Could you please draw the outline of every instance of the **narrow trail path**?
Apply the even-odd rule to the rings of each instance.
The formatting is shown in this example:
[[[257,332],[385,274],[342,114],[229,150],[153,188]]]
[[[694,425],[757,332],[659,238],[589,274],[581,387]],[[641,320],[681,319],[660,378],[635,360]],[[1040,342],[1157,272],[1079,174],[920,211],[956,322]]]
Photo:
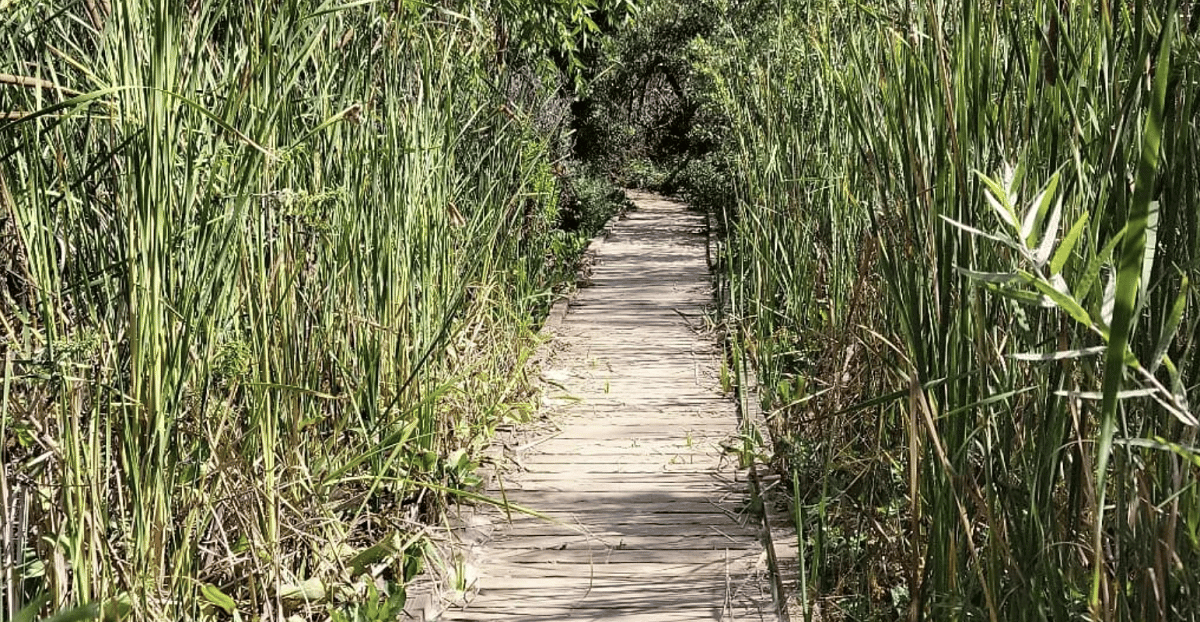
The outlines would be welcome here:
[[[579,290],[555,329],[555,352],[545,370],[547,407],[555,429],[528,442],[502,483],[508,501],[552,516],[557,523],[513,513],[511,525],[501,516],[492,517],[473,592],[466,607],[443,612],[442,620],[487,621],[615,620],[639,622],[776,620],[757,517],[748,510],[749,486],[736,458],[722,448],[733,445],[740,429],[733,401],[721,394],[718,345],[704,330],[704,311],[712,302],[703,218],[681,204],[650,195],[634,195],[636,209],[612,225],[609,237],[596,248],[590,286]]]

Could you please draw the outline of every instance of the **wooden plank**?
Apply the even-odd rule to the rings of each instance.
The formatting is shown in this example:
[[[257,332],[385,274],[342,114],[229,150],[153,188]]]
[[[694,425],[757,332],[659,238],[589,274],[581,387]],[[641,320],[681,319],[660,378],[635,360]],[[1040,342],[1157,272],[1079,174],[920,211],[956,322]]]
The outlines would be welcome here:
[[[640,420],[645,421],[644,417],[631,417],[624,420],[617,420],[607,417],[580,417],[582,425],[566,427],[560,432],[546,436],[548,437],[575,434],[585,437],[596,437],[610,439],[618,436],[632,438],[647,436],[658,436],[676,438],[718,436],[723,437],[738,429],[718,419],[710,421],[694,421],[673,425],[666,423],[632,423]]]
[[[717,456],[715,452],[704,454],[693,452],[675,452],[647,454],[607,456],[603,455],[582,455],[570,453],[539,452],[520,460],[520,464],[529,467],[533,465],[539,469],[552,470],[555,465],[601,465],[619,471],[622,467],[637,468],[645,468],[651,466],[667,470],[674,468],[698,467],[706,469],[717,469],[724,473],[729,470],[720,467],[719,461],[723,459],[732,462],[732,458]]]
[[[469,608],[460,612],[447,612],[446,620],[460,620],[464,622],[493,622],[506,619],[517,620],[521,622],[561,622],[568,620],[575,622],[609,622],[614,620],[613,613],[608,610],[596,610],[574,609],[568,611],[552,610],[537,612],[521,612],[517,617],[499,618],[497,612],[492,610],[475,610]],[[721,611],[696,608],[671,607],[669,617],[665,617],[662,610],[621,612],[618,619],[622,622],[723,622],[735,620],[756,620],[768,618],[748,617],[744,615],[737,617],[723,617]]]
[[[648,454],[664,451],[688,453],[692,451],[706,452],[712,448],[689,446],[686,435],[682,430],[678,438],[666,439],[640,439],[635,436],[598,438],[581,441],[577,439],[561,439],[561,433],[546,439],[533,447],[542,452],[548,452],[547,447],[561,446],[563,450],[573,451],[581,455],[586,455],[594,450],[603,453],[641,453]],[[572,440],[577,442],[564,444],[563,440]]]
[[[554,497],[561,500],[573,499],[577,493],[581,502],[591,503],[593,498],[602,503],[614,501],[612,497],[600,497],[600,495],[620,495],[615,502],[636,503],[648,503],[671,502],[676,499],[706,500],[713,493],[722,493],[728,495],[744,495],[744,485],[735,483],[721,485],[710,481],[681,482],[677,481],[630,483],[615,481],[599,481],[593,478],[584,478],[580,472],[580,479],[573,481],[563,481],[560,477],[553,480],[529,480],[525,478],[507,484],[506,489],[508,496],[519,496],[527,502],[532,502],[531,496],[538,498]]]
[[[621,585],[617,586],[591,585],[580,581],[578,585],[543,588],[524,588],[494,587],[483,581],[478,593],[471,603],[473,608],[487,607],[496,611],[544,611],[552,609],[612,609],[626,611],[652,611],[664,606],[678,605],[689,600],[693,602],[724,603],[727,597],[732,600],[748,599],[762,594],[739,593],[738,581],[734,579],[728,583],[718,582],[700,586],[673,586],[651,592],[646,590],[644,585]]]
[[[629,473],[597,471],[588,470],[586,465],[578,465],[573,469],[567,469],[565,472],[580,476],[580,481],[599,483],[617,483],[630,486],[651,485],[675,485],[673,484],[712,486],[734,486],[743,487],[747,484],[743,475],[738,473],[712,470],[700,472],[648,473]],[[540,470],[513,474],[509,479],[516,481],[525,486],[532,482],[563,482],[564,478],[564,471],[548,472]]]
[[[577,292],[554,329],[556,353],[541,373],[547,382],[542,411],[557,428],[504,447],[504,455],[513,455],[516,468],[502,473],[507,501],[545,513],[551,520],[481,508],[482,518],[454,531],[483,551],[477,565],[480,573],[466,609],[447,609],[441,620],[483,621],[620,620],[630,622],[774,620],[758,521],[747,512],[748,485],[735,457],[723,448],[740,433],[735,408],[720,388],[721,349],[701,331],[713,290],[707,272],[704,218],[673,202],[645,201],[627,218],[611,224],[611,234],[595,249],[590,284]]]
[[[563,550],[583,550],[596,551],[619,550],[642,551],[650,550],[661,551],[722,550],[757,550],[761,545],[756,538],[756,534],[740,530],[729,529],[730,533],[706,535],[642,534],[626,534],[612,533],[588,535],[539,535],[522,532],[505,531],[500,533],[501,538],[493,545],[496,550],[521,549],[550,551]],[[678,526],[673,530],[679,532]]]
[[[578,564],[596,566],[631,563],[680,563],[685,562],[699,567],[724,568],[732,561],[740,558],[755,559],[760,555],[758,550],[748,551],[740,549],[671,550],[649,549],[613,549],[597,551],[568,549],[561,550],[521,549],[493,549],[489,554],[489,558],[507,561],[511,563],[561,564]]]
[[[596,577],[577,585],[566,581],[557,583],[569,590],[590,590],[598,592],[618,592],[630,589],[645,592],[645,583],[637,578],[629,577]],[[546,588],[541,578],[516,577],[483,577],[480,581],[481,592],[506,590],[514,594],[517,590],[529,593]],[[661,593],[668,594],[680,592],[687,593],[697,589],[704,589],[715,582],[706,579],[698,587],[684,581],[665,583],[661,586]],[[740,578],[754,575],[744,573],[735,576]],[[550,589],[560,589],[556,586]]]
[[[710,514],[727,517],[731,521],[740,520],[747,514],[737,503],[719,504],[712,502],[685,502],[657,503],[653,501],[646,501],[634,504],[624,503],[589,504],[588,500],[576,498],[572,501],[550,501],[536,502],[523,497],[509,495],[510,502],[544,515],[553,517],[561,515],[574,516],[580,521],[596,524],[598,520],[616,520],[626,511],[632,515]],[[626,522],[634,522],[630,517]]]
[[[549,523],[544,521],[533,523],[521,523],[492,525],[491,529],[496,537],[513,539],[514,543],[519,545],[524,537],[554,536],[580,538],[594,538],[618,542],[625,536],[671,536],[680,538],[693,537],[719,536],[727,538],[739,537],[757,539],[759,529],[757,525],[746,525],[730,524],[728,520],[721,520],[718,524],[698,525],[688,524],[689,529],[682,535],[679,524],[658,524],[647,522],[637,522],[626,525],[611,523],[599,525]],[[506,543],[497,542],[496,546],[503,548],[512,548]]]
[[[566,460],[559,462],[537,460],[532,462],[522,462],[524,469],[520,474],[526,476],[562,477],[567,474],[582,477],[652,476],[697,475],[720,475],[728,478],[729,472],[717,470],[714,465],[708,462],[700,463],[666,463],[659,461],[640,463],[622,463],[600,462],[585,463]],[[548,457],[565,459],[571,456],[551,455],[538,458]]]
[[[717,589],[693,591],[690,598],[713,604],[694,604],[686,594],[674,593],[629,592],[610,594],[592,594],[578,590],[566,593],[547,590],[532,592],[527,591],[499,592],[496,597],[489,598],[483,595],[470,602],[470,608],[477,611],[487,611],[497,614],[564,616],[558,620],[575,620],[580,614],[611,620],[628,620],[626,616],[658,612],[658,622],[670,622],[677,619],[676,614],[705,613],[709,622],[720,619],[731,620],[745,619],[747,613],[754,614],[762,600],[770,601],[769,595],[760,595],[757,601],[748,594],[738,594],[736,585]]]
[[[694,417],[701,422],[735,416],[736,412],[726,397],[716,394],[687,398],[678,397],[662,398],[654,395],[618,396],[611,393],[595,395],[584,401],[581,396],[561,391],[555,391],[546,395],[545,398],[557,398],[557,403],[543,405],[546,413],[568,418],[583,417],[606,417],[640,419],[644,422],[646,416],[683,416],[689,419]],[[737,427],[736,421],[727,421],[729,427]]]
[[[672,525],[679,531],[684,527],[690,527],[694,530],[704,530],[706,525],[727,526],[752,524],[752,518],[748,514],[736,515],[731,519],[728,513],[712,507],[712,511],[698,512],[641,512],[631,511],[621,514],[601,514],[598,518],[604,519],[602,524],[594,522],[597,516],[576,511],[549,511],[543,512],[552,520],[520,514],[513,513],[512,524],[516,525],[534,522],[543,524],[569,526],[574,525],[590,525],[617,528],[626,525]],[[505,524],[509,523],[500,519]]]
[[[468,610],[448,614],[447,620],[461,620],[465,622],[494,622],[499,619],[519,620],[521,622],[561,622],[568,620],[575,622],[591,622],[610,621],[614,619],[612,612],[605,610],[572,610],[566,613],[559,611],[537,612],[522,612],[519,616],[504,618],[497,618],[497,612],[489,610]],[[672,609],[669,622],[722,622],[736,618],[718,618],[719,614],[700,609]],[[665,622],[662,611],[652,612],[623,612],[618,619],[622,622]],[[736,620],[760,619],[740,617]]]
[[[658,489],[639,490],[635,488],[625,491],[592,491],[583,489],[583,483],[573,487],[565,486],[566,490],[511,490],[507,492],[510,499],[519,499],[522,504],[532,507],[538,506],[586,504],[597,510],[603,506],[622,507],[645,504],[657,506],[656,511],[672,511],[667,508],[683,506],[700,506],[719,505],[723,507],[730,505],[729,499],[739,500],[746,497],[747,493],[741,486],[715,486],[710,490],[684,490]]]
[[[573,563],[537,562],[515,562],[503,559],[486,559],[480,583],[494,578],[555,579],[581,579],[588,580],[615,579],[638,580],[643,582],[644,589],[651,590],[656,587],[673,584],[685,577],[693,585],[698,585],[732,576],[757,576],[764,572],[766,567],[765,554],[754,558],[747,556],[734,558],[726,562],[701,564],[684,562],[638,562],[607,564],[598,561]],[[562,585],[563,581],[553,580],[548,585]]]

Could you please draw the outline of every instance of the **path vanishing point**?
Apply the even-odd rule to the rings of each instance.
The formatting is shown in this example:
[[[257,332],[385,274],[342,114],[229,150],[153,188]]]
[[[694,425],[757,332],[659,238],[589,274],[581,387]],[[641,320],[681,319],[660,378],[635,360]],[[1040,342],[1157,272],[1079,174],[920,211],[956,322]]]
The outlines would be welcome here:
[[[750,486],[735,454],[725,448],[735,447],[740,425],[734,401],[721,391],[719,346],[706,326],[705,311],[713,302],[708,266],[704,217],[674,201],[634,194],[636,208],[610,225],[608,237],[593,246],[594,265],[589,284],[570,298],[565,315],[550,322],[554,350],[543,370],[549,430],[522,440],[502,478],[488,493],[550,516],[556,522],[512,512],[511,524],[499,509],[482,510],[460,533],[480,550],[464,603],[443,612],[441,620],[502,622],[531,621],[711,622],[777,620],[758,514],[749,510]]]

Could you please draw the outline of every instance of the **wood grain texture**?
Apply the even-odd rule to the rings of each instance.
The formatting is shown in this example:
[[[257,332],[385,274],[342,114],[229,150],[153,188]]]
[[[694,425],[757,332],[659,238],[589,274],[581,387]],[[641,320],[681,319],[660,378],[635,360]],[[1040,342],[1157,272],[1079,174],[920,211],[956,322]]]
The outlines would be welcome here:
[[[489,493],[550,516],[552,520],[482,509],[455,532],[480,551],[462,603],[443,612],[441,620],[515,622],[571,620],[619,620],[627,622],[689,622],[776,621],[759,518],[750,508],[748,483],[734,453],[740,428],[734,403],[721,393],[719,349],[704,324],[711,301],[704,218],[679,203],[648,195],[633,195],[637,208],[610,226],[610,235],[593,248],[593,273],[552,325],[554,352],[544,370],[544,409],[552,425],[543,434],[509,448],[513,463]]]

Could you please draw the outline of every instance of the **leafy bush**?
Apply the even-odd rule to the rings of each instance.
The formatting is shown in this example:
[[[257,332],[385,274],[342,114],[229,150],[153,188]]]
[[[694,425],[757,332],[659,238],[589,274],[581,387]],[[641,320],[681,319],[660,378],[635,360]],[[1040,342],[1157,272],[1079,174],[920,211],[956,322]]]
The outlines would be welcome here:
[[[631,159],[623,165],[620,175],[623,184],[631,188],[651,190],[661,190],[669,175],[667,171],[658,163],[650,158],[641,157]]]
[[[718,214],[733,204],[736,199],[735,191],[737,180],[735,173],[730,169],[728,157],[724,153],[712,152],[687,162],[671,180],[664,180],[663,189],[667,192],[679,195],[694,208]]]
[[[588,238],[598,233],[605,223],[629,205],[628,201],[623,192],[603,174],[588,166],[572,163],[567,166],[568,176],[564,178],[561,219],[560,225],[563,230],[576,233]]]

